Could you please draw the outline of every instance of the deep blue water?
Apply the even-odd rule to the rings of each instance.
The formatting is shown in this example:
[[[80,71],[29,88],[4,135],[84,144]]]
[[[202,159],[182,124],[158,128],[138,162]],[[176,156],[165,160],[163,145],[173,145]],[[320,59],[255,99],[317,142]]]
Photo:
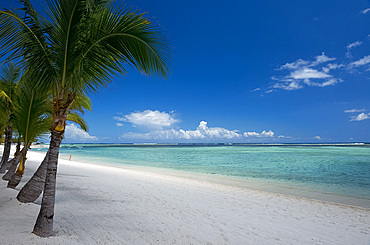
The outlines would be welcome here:
[[[268,182],[283,182],[287,184],[306,186],[338,194],[370,199],[370,147],[304,146],[278,146],[274,147],[248,146],[182,147],[114,147],[106,145],[76,145],[71,147],[62,147],[60,153],[62,158],[68,159],[69,155],[76,161],[151,167],[163,168],[191,172],[223,175],[248,179],[256,179]]]

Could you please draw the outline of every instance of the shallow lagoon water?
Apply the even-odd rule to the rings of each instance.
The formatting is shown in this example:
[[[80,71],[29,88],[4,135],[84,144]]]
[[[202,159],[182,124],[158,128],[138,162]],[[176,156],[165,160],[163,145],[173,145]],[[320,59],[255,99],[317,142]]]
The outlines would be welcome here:
[[[66,145],[60,149],[61,158],[67,159],[71,154],[74,161],[88,162],[126,167],[146,167],[169,170],[181,171],[189,176],[201,174],[209,174],[215,180],[228,178],[236,180],[239,185],[244,181],[256,181],[266,187],[261,189],[269,191],[279,186],[278,192],[312,198],[362,206],[370,209],[370,147],[362,146],[357,147],[319,146],[200,146],[151,146],[138,146],[92,145]],[[353,201],[344,200],[353,198],[357,201]]]

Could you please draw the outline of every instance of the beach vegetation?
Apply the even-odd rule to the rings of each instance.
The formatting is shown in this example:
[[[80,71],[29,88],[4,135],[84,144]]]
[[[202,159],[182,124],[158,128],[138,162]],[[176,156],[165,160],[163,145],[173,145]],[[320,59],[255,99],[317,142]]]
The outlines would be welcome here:
[[[50,129],[51,137],[48,153],[48,160],[47,171],[41,207],[33,232],[37,235],[44,237],[51,236],[53,232],[56,178],[59,150],[63,137],[69,110],[78,95],[97,92],[108,85],[116,75],[127,73],[126,66],[130,65],[146,75],[158,75],[165,78],[169,71],[169,55],[170,51],[162,32],[155,23],[146,18],[144,14],[127,7],[121,4],[108,1],[90,0],[46,0],[45,16],[35,10],[29,0],[22,0],[24,8],[16,10],[0,10],[0,54],[6,54],[9,59],[18,60],[30,76],[29,82],[33,88],[41,89],[49,92],[44,96],[52,98],[52,116]]]
[[[21,80],[26,80],[23,82],[21,81],[18,87],[17,96],[14,102],[14,125],[17,130],[20,139],[23,143],[23,148],[19,157],[19,164],[16,172],[12,176],[7,186],[14,189],[19,183],[25,170],[25,165],[28,150],[32,142],[36,141],[36,138],[49,132],[49,129],[51,121],[51,114],[50,97],[46,96],[41,90],[36,90],[27,83],[28,76],[27,72],[23,75]]]
[[[17,196],[18,201],[26,203],[34,202],[41,194],[44,188],[47,169],[48,163],[48,151],[43,160],[33,175],[30,179],[22,188],[19,192]],[[85,111],[92,111],[92,104],[90,99],[85,95],[76,96],[75,101],[71,104],[70,110],[67,116],[67,121],[71,121],[76,123],[80,126],[83,131],[88,131],[88,126],[86,122],[83,118]]]
[[[0,110],[2,113],[1,124],[5,129],[5,133],[4,146],[2,158],[0,164],[0,173],[5,173],[5,169],[8,167],[8,163],[11,147],[13,133],[14,113],[14,100],[16,96],[16,87],[21,77],[21,68],[14,63],[10,62],[0,68]]]

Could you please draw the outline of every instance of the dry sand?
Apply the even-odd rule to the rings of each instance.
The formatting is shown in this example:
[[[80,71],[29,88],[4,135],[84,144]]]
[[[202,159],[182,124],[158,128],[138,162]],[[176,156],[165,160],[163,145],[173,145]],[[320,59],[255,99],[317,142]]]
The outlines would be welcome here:
[[[370,209],[366,209],[247,189],[136,170],[102,166],[91,164],[60,160],[57,181],[57,192],[54,222],[55,237],[39,238],[31,233],[35,221],[40,207],[40,199],[31,204],[21,204],[15,198],[20,187],[28,180],[44,156],[37,152],[29,152],[26,173],[22,182],[16,190],[6,188],[6,182],[0,179],[0,244],[140,244],[312,244],[370,244]]]

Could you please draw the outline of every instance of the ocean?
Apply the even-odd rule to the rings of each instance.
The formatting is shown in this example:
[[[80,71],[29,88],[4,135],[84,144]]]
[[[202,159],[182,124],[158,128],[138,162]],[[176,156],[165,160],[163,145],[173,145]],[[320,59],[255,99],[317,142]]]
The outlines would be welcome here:
[[[128,168],[148,168],[177,175],[203,180],[217,182],[223,184],[227,183],[241,187],[277,192],[285,194],[370,208],[370,145],[337,146],[333,145],[322,146],[316,145],[134,145],[94,144],[78,144],[74,145],[63,145],[60,150],[60,158],[67,159],[71,156],[74,161],[111,165]],[[36,148],[31,149],[38,151],[46,151],[46,148]]]

